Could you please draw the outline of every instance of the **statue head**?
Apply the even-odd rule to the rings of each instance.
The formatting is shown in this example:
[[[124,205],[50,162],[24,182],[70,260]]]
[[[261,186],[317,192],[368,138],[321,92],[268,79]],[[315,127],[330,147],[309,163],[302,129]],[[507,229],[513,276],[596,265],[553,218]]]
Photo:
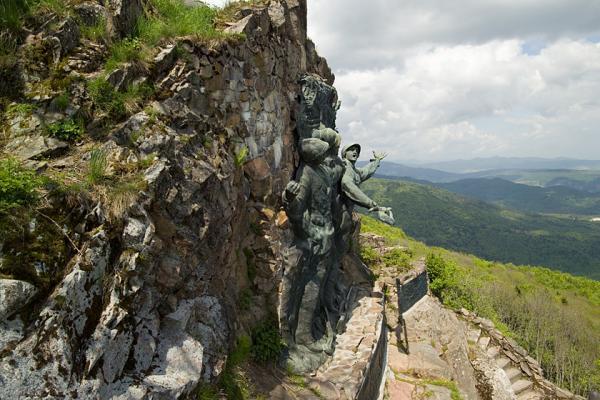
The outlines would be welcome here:
[[[306,163],[314,165],[321,163],[325,159],[327,152],[330,147],[328,143],[320,139],[316,138],[309,138],[301,140],[300,145],[300,154],[302,158]]]
[[[355,162],[358,158],[360,154],[361,150],[361,146],[356,143],[354,143],[344,147],[342,150],[341,155],[343,159],[347,159],[352,162]]]

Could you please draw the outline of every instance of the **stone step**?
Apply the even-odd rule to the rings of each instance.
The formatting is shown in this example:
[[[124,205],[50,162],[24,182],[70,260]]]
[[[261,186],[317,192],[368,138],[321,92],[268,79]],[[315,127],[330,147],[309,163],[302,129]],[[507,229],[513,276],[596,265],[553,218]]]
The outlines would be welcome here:
[[[504,370],[507,376],[511,382],[512,383],[518,380],[522,377],[522,374],[520,369],[515,367],[511,367]]]
[[[522,392],[517,395],[517,400],[540,400],[544,399],[544,395],[541,393],[531,389]]]
[[[495,358],[496,365],[500,368],[504,369],[511,366],[511,361],[509,358],[502,356]]]
[[[479,338],[478,343],[483,349],[486,349],[488,346],[490,342],[490,337],[483,335]]]
[[[470,342],[476,343],[478,340],[481,334],[481,330],[476,328],[477,329],[470,329],[468,332],[467,336],[467,340]]]
[[[517,381],[512,384],[512,388],[515,394],[516,395],[517,395],[532,387],[533,386],[533,382],[529,380],[522,379]]]
[[[498,356],[500,349],[500,347],[498,346],[492,346],[487,348],[487,355],[491,358],[495,358]]]

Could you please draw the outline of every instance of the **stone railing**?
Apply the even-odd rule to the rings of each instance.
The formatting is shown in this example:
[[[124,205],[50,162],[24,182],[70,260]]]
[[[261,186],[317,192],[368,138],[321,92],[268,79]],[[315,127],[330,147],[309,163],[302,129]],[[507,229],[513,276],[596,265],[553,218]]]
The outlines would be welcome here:
[[[481,331],[481,335],[478,342],[482,342],[481,337],[485,336],[485,341],[490,341],[486,344],[486,348],[496,347],[498,352],[507,358],[514,368],[520,369],[520,373],[528,380],[532,382],[535,389],[544,393],[545,397],[555,399],[571,399],[584,400],[582,396],[575,395],[564,389],[558,387],[553,383],[544,378],[542,369],[537,360],[528,355],[528,352],[519,345],[513,340],[504,336],[494,325],[492,321],[479,317],[474,313],[462,308],[459,313],[465,320],[478,327]]]

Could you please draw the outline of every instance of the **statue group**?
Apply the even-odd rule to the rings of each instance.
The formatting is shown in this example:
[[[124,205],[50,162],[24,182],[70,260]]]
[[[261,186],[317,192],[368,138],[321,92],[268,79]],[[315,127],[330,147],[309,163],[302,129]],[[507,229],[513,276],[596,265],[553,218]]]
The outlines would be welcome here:
[[[362,168],[355,166],[362,148],[357,142],[344,147],[339,157],[341,135],[336,131],[335,120],[339,104],[336,90],[316,75],[306,75],[301,78],[300,107],[297,120],[297,138],[301,161],[294,180],[289,182],[282,196],[285,209],[294,234],[294,242],[286,258],[282,294],[281,325],[288,352],[286,359],[287,366],[297,373],[315,370],[334,350],[336,334],[343,330],[344,322],[348,319],[349,294],[356,282],[362,280],[357,275],[369,276],[368,270],[350,271],[343,264],[343,259],[350,249],[351,236],[356,227],[353,217],[354,205],[362,206],[371,212],[379,219],[389,224],[395,223],[390,208],[380,206],[360,189],[360,184],[373,175],[386,155],[374,152],[372,160]]]

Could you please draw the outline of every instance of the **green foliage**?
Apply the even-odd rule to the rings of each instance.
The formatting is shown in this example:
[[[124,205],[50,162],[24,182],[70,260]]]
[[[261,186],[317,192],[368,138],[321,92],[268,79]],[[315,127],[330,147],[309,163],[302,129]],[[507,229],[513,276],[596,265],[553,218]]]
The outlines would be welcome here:
[[[18,29],[21,27],[23,16],[28,12],[30,0],[3,0],[0,4],[0,31],[5,29],[13,31]]]
[[[372,267],[379,263],[380,259],[379,255],[374,248],[370,246],[365,244],[366,245],[361,245],[360,250],[360,257],[364,264],[368,266]]]
[[[89,93],[94,105],[106,113],[109,117],[113,117],[118,120],[122,119],[127,115],[122,95],[114,90],[113,86],[103,77],[99,77],[89,82],[88,87]]]
[[[65,93],[55,98],[54,103],[54,104],[58,109],[60,111],[65,111],[68,107],[70,103],[70,101],[69,97],[67,93]]]
[[[102,149],[96,148],[91,151],[90,154],[89,167],[88,172],[87,179],[90,184],[96,184],[100,182],[105,178],[106,174],[106,170],[108,166],[107,157],[106,151]]]
[[[444,259],[440,254],[430,253],[426,258],[426,265],[428,276],[430,283],[430,289],[432,293],[441,299],[443,303],[455,309],[458,309],[463,307],[471,310],[475,309],[476,300],[473,292],[469,290],[466,285],[467,279],[461,272],[453,261]]]
[[[88,82],[88,91],[95,106],[109,117],[117,121],[122,120],[130,113],[138,108],[140,103],[151,97],[154,92],[154,88],[148,84],[130,85],[125,92],[116,91],[112,85],[106,81],[105,77],[101,76]]]
[[[445,387],[451,391],[451,400],[462,400],[462,396],[461,396],[455,381],[448,380],[444,379],[426,379],[421,381],[422,383],[437,386]]]
[[[56,14],[60,19],[68,15],[70,11],[69,7],[65,6],[65,0],[32,0],[28,2],[31,4],[31,12],[34,14]]]
[[[26,116],[32,113],[35,109],[33,105],[26,103],[11,103],[7,108],[6,114],[9,116]]]
[[[65,141],[72,142],[76,141],[82,138],[84,130],[81,122],[77,122],[70,118],[63,120],[52,123],[46,126],[46,131],[49,136],[52,136]]]
[[[196,399],[199,400],[219,400],[220,398],[218,390],[215,386],[207,384],[200,384],[198,388],[196,390]]]
[[[412,253],[407,249],[394,248],[390,250],[385,252],[382,258],[385,267],[395,267],[398,272],[402,272],[410,270],[411,266],[410,262],[412,257]]]
[[[106,71],[111,71],[117,69],[120,64],[127,62],[140,62],[148,60],[151,54],[150,49],[138,38],[126,38],[110,46],[110,56],[105,65]]]
[[[247,147],[243,146],[235,153],[234,160],[235,165],[239,168],[240,167],[244,164],[247,158],[249,151]]]
[[[215,30],[213,21],[217,11],[214,8],[202,5],[193,7],[186,6],[182,0],[151,0],[150,3],[154,12],[148,17],[138,22],[138,37],[149,45],[153,46],[157,44],[160,40],[183,36],[193,35],[202,38],[208,39],[221,37],[223,35]]]
[[[100,18],[96,24],[89,26],[80,23],[80,30],[82,37],[95,42],[104,41],[108,40],[106,26],[107,22],[105,18]]]
[[[392,227],[369,216],[363,215],[361,218],[361,230],[364,232],[368,232],[376,234],[384,237],[389,244],[393,245],[397,244],[402,240],[407,238],[405,233],[400,228],[396,227]]]
[[[600,229],[600,224],[546,216],[526,214],[501,208],[478,201],[461,197],[447,191],[409,182],[378,179],[371,179],[363,184],[364,191],[379,203],[388,205],[393,208],[397,223],[408,234],[429,244],[451,249],[469,252],[485,259],[529,265],[545,265],[568,272],[600,279]],[[368,225],[370,220],[364,219]]]
[[[152,49],[159,45],[161,41],[183,36],[193,36],[204,39],[216,39],[226,36],[215,29],[213,21],[217,11],[214,8],[200,4],[193,7],[186,6],[183,0],[149,0],[150,12],[137,21],[136,31],[132,37],[126,38],[112,45],[110,49],[111,53],[105,67],[109,71],[116,69],[120,63],[133,62],[144,63],[150,60],[152,53]],[[96,36],[100,34],[99,29],[92,32]]]
[[[0,160],[0,218],[4,214],[6,214],[17,208],[34,204],[38,199],[38,192],[43,184],[43,179],[33,171],[23,168],[17,160],[11,158]]]
[[[248,288],[246,288],[240,293],[240,297],[238,303],[238,305],[241,311],[245,311],[249,310],[253,302],[253,295],[252,291]]]
[[[458,194],[467,196],[505,207],[527,212],[550,214],[571,214],[594,215],[600,214],[600,193],[590,193],[562,186],[542,187],[525,185],[498,178],[491,179],[487,178],[458,180],[454,182],[434,185]],[[596,177],[600,177],[600,172],[595,170]]]
[[[223,373],[220,379],[219,384],[227,396],[228,399],[237,400],[244,400],[249,398],[250,388],[250,383],[240,370],[240,365],[247,360],[251,352],[251,339],[247,336],[241,336],[238,340],[235,349],[230,353]]]
[[[252,355],[255,360],[262,362],[275,361],[280,355],[284,347],[275,318],[268,318],[262,322],[252,331]]]

